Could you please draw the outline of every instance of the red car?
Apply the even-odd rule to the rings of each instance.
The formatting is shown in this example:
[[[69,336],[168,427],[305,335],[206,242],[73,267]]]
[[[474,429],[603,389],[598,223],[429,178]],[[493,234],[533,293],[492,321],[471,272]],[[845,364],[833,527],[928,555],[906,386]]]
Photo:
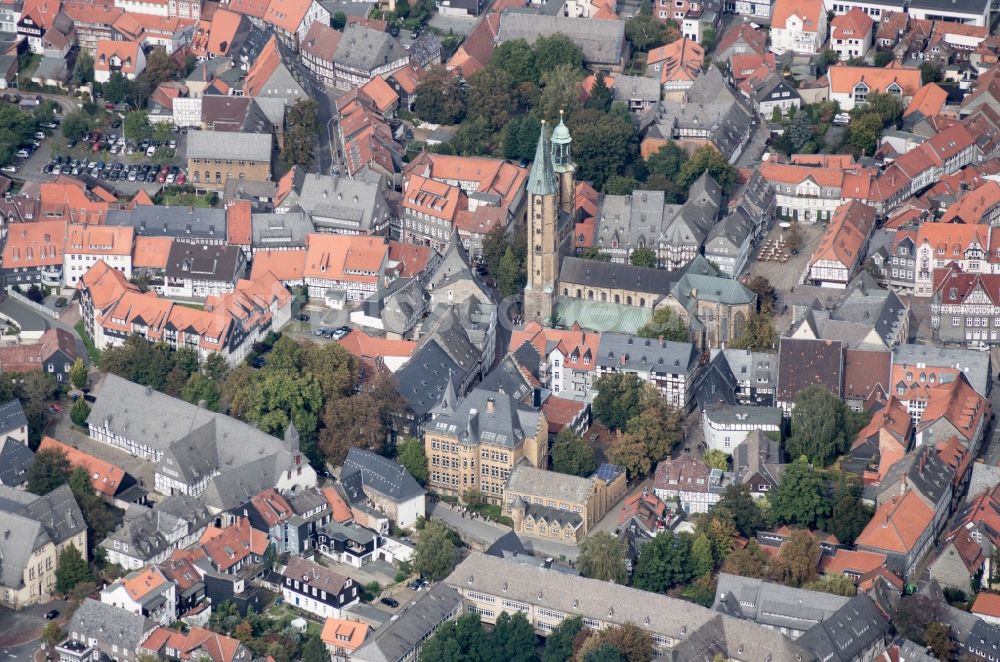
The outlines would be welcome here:
[[[185,177],[184,173],[179,173],[176,178],[175,183],[179,185],[183,185],[186,181],[186,177]]]
[[[98,142],[93,143],[92,148],[92,152],[96,153],[96,152],[100,151],[102,143],[98,141]]]
[[[115,106],[116,105],[110,102],[105,102],[104,106],[106,110],[110,110],[114,109]]]
[[[53,405],[50,405],[50,409],[54,411],[56,413],[62,413],[63,409],[60,405],[55,404],[51,404]]]

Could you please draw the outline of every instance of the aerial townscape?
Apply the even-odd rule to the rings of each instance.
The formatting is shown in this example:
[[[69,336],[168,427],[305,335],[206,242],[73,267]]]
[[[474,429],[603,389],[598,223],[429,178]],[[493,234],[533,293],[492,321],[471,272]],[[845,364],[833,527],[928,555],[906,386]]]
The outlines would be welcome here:
[[[1000,0],[0,0],[0,662],[1000,662],[1000,124]]]

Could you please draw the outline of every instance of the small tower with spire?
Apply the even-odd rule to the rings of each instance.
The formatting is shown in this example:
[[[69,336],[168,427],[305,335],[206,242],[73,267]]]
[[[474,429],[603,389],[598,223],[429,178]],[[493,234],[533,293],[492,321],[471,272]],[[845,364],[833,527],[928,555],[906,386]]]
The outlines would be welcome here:
[[[571,149],[572,138],[568,129],[564,123],[564,112],[560,109],[560,121],[553,131],[551,136],[553,169],[558,179],[560,203],[560,208],[563,213],[571,215],[575,213],[575,165],[572,160]]]

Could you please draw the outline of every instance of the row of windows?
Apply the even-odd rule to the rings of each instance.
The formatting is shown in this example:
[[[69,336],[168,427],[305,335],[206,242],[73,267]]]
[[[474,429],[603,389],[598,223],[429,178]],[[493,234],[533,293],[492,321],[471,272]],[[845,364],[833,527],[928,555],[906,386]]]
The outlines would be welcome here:
[[[437,472],[432,472],[432,482],[442,485],[447,485],[458,486],[458,476],[450,476]]]
[[[432,441],[432,450],[441,450],[447,452],[457,453],[459,448],[457,444],[448,443],[444,442]]]

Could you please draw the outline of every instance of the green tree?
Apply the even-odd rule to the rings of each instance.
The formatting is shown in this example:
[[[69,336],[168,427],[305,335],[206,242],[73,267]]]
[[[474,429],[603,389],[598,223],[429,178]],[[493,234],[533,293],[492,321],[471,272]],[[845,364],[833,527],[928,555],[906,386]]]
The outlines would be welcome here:
[[[622,584],[626,584],[628,577],[625,565],[625,544],[623,540],[605,531],[601,531],[583,539],[579,545],[579,551],[577,561],[577,568],[585,577]]]
[[[627,621],[623,626],[606,628],[600,632],[599,636],[604,643],[609,644],[622,653],[626,662],[651,662],[653,658],[653,640],[650,634],[635,624]]]
[[[507,71],[518,85],[526,83],[537,84],[539,79],[539,70],[536,58],[536,53],[524,39],[515,39],[501,43],[495,48],[491,57],[490,67]]]
[[[421,485],[426,484],[428,477],[428,463],[423,444],[418,438],[407,436],[398,444],[397,451],[398,451],[397,460]]]
[[[598,72],[595,77],[595,80],[585,104],[585,108],[606,112],[610,110],[613,100],[613,94],[607,85],[604,72]]]
[[[756,352],[774,351],[778,341],[778,335],[773,325],[773,317],[770,308],[762,310],[756,310],[752,311],[740,333],[730,341],[730,346],[734,349],[744,349]]]
[[[67,114],[61,125],[61,131],[66,139],[72,141],[81,139],[83,135],[90,131],[92,126],[92,119],[82,111],[74,111]]]
[[[790,143],[795,151],[800,150],[808,142],[814,139],[815,134],[809,113],[805,112],[799,112],[792,121],[788,129]]]
[[[651,387],[643,388],[643,411],[629,420],[626,426],[626,432],[635,436],[644,443],[645,455],[654,464],[666,458],[681,438],[683,422],[683,415],[679,410],[672,408],[661,402],[657,402],[658,394]]]
[[[523,289],[527,279],[525,260],[509,245],[500,261],[496,277],[498,286],[504,297],[511,297]]]
[[[714,449],[708,449],[704,455],[704,461],[709,467],[725,471],[729,471],[729,455],[720,450]]]
[[[656,252],[647,247],[643,246],[635,249],[630,255],[629,260],[632,265],[641,267],[654,268],[658,266],[658,258]]]
[[[586,651],[582,656],[581,662],[627,662],[623,653],[617,648],[606,642],[600,642],[592,648]]]
[[[732,193],[735,188],[738,176],[736,168],[719,152],[709,146],[704,146],[695,151],[693,155],[683,164],[678,175],[679,184],[686,190],[700,177],[702,173],[707,172],[719,185],[726,194]]]
[[[715,562],[712,549],[712,542],[706,533],[702,532],[695,537],[691,545],[690,554],[691,569],[692,573],[695,577],[700,577],[712,572],[715,566]]]
[[[598,468],[594,450],[580,435],[567,426],[562,429],[556,437],[550,452],[552,460],[552,470],[561,473],[584,477],[589,476]]]
[[[691,558],[692,548],[692,537],[685,533],[680,534],[664,533],[657,536],[644,545],[633,575],[633,585],[637,588],[653,592],[664,593],[676,585],[688,583],[695,575],[695,564]]]
[[[582,51],[570,38],[560,32],[551,35],[538,37],[533,46],[537,66],[544,78],[544,73],[563,66],[570,66],[578,70],[582,69],[584,58]]]
[[[320,638],[318,634],[314,634],[307,639],[302,649],[301,662],[330,662],[330,655],[326,647]]]
[[[821,466],[827,466],[840,454],[846,451],[853,437],[848,438],[846,434],[845,417],[846,405],[822,386],[814,385],[804,389],[798,394],[792,414],[791,427],[791,435],[786,442],[786,451],[790,457],[806,456],[811,462]]]
[[[129,80],[119,72],[113,72],[108,81],[101,86],[106,100],[112,103],[120,103],[125,101],[129,92]]]
[[[457,155],[466,156],[478,156],[491,154],[493,147],[493,135],[486,120],[479,118],[466,118],[460,125],[450,144]]]
[[[939,622],[933,622],[926,625],[924,636],[927,645],[931,650],[936,658],[940,660],[953,660],[956,649],[956,645],[951,636],[951,629],[950,625]]]
[[[338,11],[333,14],[331,21],[331,25],[334,29],[339,31],[343,31],[346,25],[347,19],[346,14],[342,11]],[[397,9],[399,5],[397,2]]]
[[[429,122],[441,124],[457,124],[465,114],[465,100],[463,90],[459,83],[458,77],[441,65],[435,65],[426,70],[417,86],[414,110],[421,119]]]
[[[67,482],[70,472],[70,465],[64,453],[57,449],[47,449],[36,452],[28,471],[26,490],[37,495],[45,495]]]
[[[857,589],[852,579],[843,574],[833,574],[831,575],[826,575],[814,581],[805,584],[801,587],[808,590],[823,592],[848,597],[852,597],[856,594]]]
[[[190,376],[182,388],[180,396],[186,401],[193,404],[204,403],[205,410],[218,411],[221,394],[220,387],[218,383],[203,373],[197,372]]]
[[[74,85],[81,86],[94,81],[94,63],[92,55],[82,50],[78,55],[74,67],[72,75],[72,81]]]
[[[268,434],[282,436],[290,422],[294,422],[301,436],[312,437],[317,432],[322,403],[322,388],[315,377],[309,374],[300,375],[268,367],[261,370],[253,370],[244,367],[233,371],[223,386],[223,393],[229,399],[231,415],[254,424]]]
[[[41,635],[43,641],[50,646],[54,646],[63,641],[65,637],[65,633],[56,621],[50,621],[43,627]]]
[[[823,525],[823,529],[836,536],[841,543],[851,545],[874,515],[874,510],[862,502],[860,485],[848,482],[845,476],[841,474],[830,515]]]
[[[85,427],[91,410],[86,401],[81,397],[72,405],[70,412],[70,417],[73,423],[81,427]]]
[[[895,60],[894,54],[892,51],[884,50],[878,50],[874,57],[874,66],[878,68],[884,68]]]
[[[678,146],[676,142],[669,140],[647,158],[647,165],[648,169],[651,174],[658,174],[670,179],[676,178],[679,174],[682,168],[688,159],[688,154],[684,149]]]
[[[668,37],[667,30],[663,23],[650,15],[639,13],[626,20],[625,27],[626,39],[632,44],[632,48],[636,51],[647,51],[667,43]]]
[[[74,388],[81,389],[85,388],[88,383],[88,374],[86,365],[82,358],[77,358],[71,367],[69,375],[70,381]]]
[[[596,419],[608,427],[614,429],[623,429],[628,421],[638,415],[641,410],[643,390],[643,385],[636,375],[628,373],[611,373],[600,376],[594,383],[597,394],[592,403],[593,414]]]
[[[124,136],[128,139],[137,142],[150,138],[152,134],[152,127],[149,122],[148,115],[145,111],[134,111],[126,114],[123,125]]]
[[[544,650],[542,656],[542,662],[566,662],[572,658],[574,642],[576,637],[584,628],[581,616],[570,616],[562,621],[551,631],[546,639]]]
[[[502,141],[505,155],[508,159],[517,160],[531,160],[534,156],[540,131],[540,120],[534,113],[526,115],[514,117],[502,131]]]
[[[751,494],[749,484],[734,484],[727,485],[715,509],[715,512],[724,512],[729,514],[735,527],[739,534],[747,538],[752,538],[757,530],[765,524],[765,519],[759,505]]]
[[[922,84],[937,83],[943,80],[943,74],[940,66],[934,62],[925,61],[920,66]]]
[[[637,152],[635,144],[635,126],[626,108],[620,104],[614,104],[609,114],[589,109],[578,110],[570,119],[569,125],[573,138],[573,152],[577,167],[577,179],[592,182],[595,187],[599,189],[603,187],[605,180],[616,174],[622,174]]]
[[[637,189],[641,188],[641,183],[635,177],[620,175],[613,175],[606,180],[603,192],[607,195],[628,195]]]
[[[308,167],[312,165],[320,129],[318,116],[319,110],[318,103],[312,99],[300,99],[289,109],[286,119],[287,129],[284,136],[282,151],[282,158],[286,165]]]
[[[468,117],[472,119],[480,119],[485,121],[490,131],[497,131],[508,123],[518,107],[516,84],[510,73],[505,70],[492,67],[487,67],[469,76],[468,84]]]
[[[324,427],[320,433],[319,442],[320,448],[328,460],[340,465],[350,448],[355,447],[380,453],[384,451],[389,432],[383,404],[369,392],[363,392],[352,397],[333,400],[327,404],[323,417]]]
[[[610,262],[610,256],[601,252],[597,247],[587,247],[578,253],[577,257],[590,260],[602,262]]]
[[[776,580],[792,586],[800,586],[815,579],[817,575],[817,566],[820,556],[820,548],[817,540],[808,530],[800,529],[792,532],[782,545],[778,555],[771,564],[771,573]]]
[[[683,318],[668,306],[664,306],[655,309],[650,319],[638,330],[637,335],[646,338],[663,338],[668,341],[681,342],[689,342],[689,334],[687,325]]]
[[[504,611],[497,618],[492,638],[493,644],[489,653],[484,650],[484,656],[498,655],[499,659],[512,662],[538,662],[538,657],[536,653],[536,640],[532,624],[528,620],[524,613],[518,612],[513,615]]]
[[[153,90],[162,83],[179,78],[182,72],[182,68],[174,58],[169,55],[163,47],[154,47],[147,56],[145,68],[139,76],[148,86],[148,90]]]
[[[648,455],[645,442],[637,434],[619,431],[612,443],[609,455],[612,462],[625,468],[628,478],[635,479],[644,477],[650,473],[653,468],[652,461]]]
[[[812,528],[830,513],[830,504],[827,497],[825,482],[803,457],[786,466],[778,487],[769,494],[770,511],[777,522]]]
[[[865,113],[850,123],[848,133],[848,143],[861,153],[867,155],[873,154],[878,144],[881,134],[883,122],[876,113]]]
[[[580,107],[582,91],[581,84],[583,76],[579,67],[571,64],[560,64],[550,69],[542,69],[541,82],[541,92],[535,110],[542,118],[554,125],[560,120],[560,115],[563,111],[567,122]],[[560,37],[563,35],[554,35]]]
[[[897,95],[886,93],[872,92],[867,96],[863,111],[865,113],[873,112],[877,114],[882,123],[886,125],[893,123],[901,116],[904,106]]]
[[[452,539],[452,534],[445,525],[435,520],[431,520],[426,525],[419,538],[414,550],[413,561],[413,569],[429,581],[441,581],[451,573],[457,561],[457,551]]]
[[[55,577],[56,581],[55,588],[58,593],[66,595],[78,584],[82,582],[94,582],[94,576],[84,557],[74,544],[69,544],[59,554]]]
[[[92,484],[90,475],[87,470],[82,467],[76,467],[71,471],[67,481],[75,499],[80,508],[87,526],[88,539],[96,551],[98,543],[106,538],[108,534],[120,525],[123,513],[119,510],[108,505],[97,493]]]
[[[755,539],[750,539],[746,547],[732,552],[727,558],[721,570],[726,573],[759,579],[765,578],[767,574],[768,559]]]

